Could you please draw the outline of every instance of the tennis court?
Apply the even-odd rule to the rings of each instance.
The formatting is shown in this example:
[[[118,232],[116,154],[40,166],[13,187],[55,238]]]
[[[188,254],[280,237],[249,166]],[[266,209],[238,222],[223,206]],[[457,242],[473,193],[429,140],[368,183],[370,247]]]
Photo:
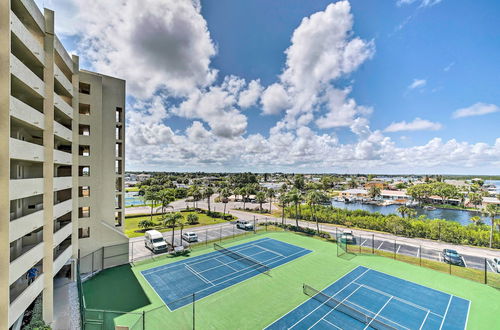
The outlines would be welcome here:
[[[214,244],[215,251],[203,255],[142,271],[141,273],[165,304],[172,311],[192,302],[194,293],[194,299],[197,300],[263,273],[269,275],[270,270],[281,265],[305,255],[313,251],[270,238],[264,238],[227,248]]]
[[[466,329],[467,322],[470,305],[470,301],[380,272],[361,266],[359,266],[323,290],[319,291],[307,285],[303,284],[303,292],[311,298],[270,325],[266,329],[321,329],[325,328],[346,329]]]

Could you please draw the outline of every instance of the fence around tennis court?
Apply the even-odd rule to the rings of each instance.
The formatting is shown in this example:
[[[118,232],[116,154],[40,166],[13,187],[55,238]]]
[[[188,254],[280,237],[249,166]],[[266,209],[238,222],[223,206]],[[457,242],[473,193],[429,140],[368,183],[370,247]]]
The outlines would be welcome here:
[[[380,237],[374,234],[370,235],[353,235],[352,239],[344,236],[342,232],[337,230],[335,234],[337,245],[337,256],[349,258],[358,255],[375,255],[382,256],[419,266],[428,268],[491,286],[500,289],[500,273],[496,272],[492,264],[492,260],[486,258],[465,256],[471,258],[468,264],[462,256],[463,265],[456,265],[446,261],[441,250],[422,245],[413,245],[406,242],[398,242],[398,239],[390,240],[384,237]]]

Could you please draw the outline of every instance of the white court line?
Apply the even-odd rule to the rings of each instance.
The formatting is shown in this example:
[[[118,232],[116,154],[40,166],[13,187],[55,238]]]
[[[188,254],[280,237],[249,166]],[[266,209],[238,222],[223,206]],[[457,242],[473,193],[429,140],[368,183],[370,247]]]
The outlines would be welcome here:
[[[263,247],[259,245],[254,245],[261,249],[265,250],[274,254],[284,257],[284,255],[279,253]]]
[[[358,286],[355,290],[346,297],[340,302],[332,309],[325,314],[311,326],[307,329],[310,329],[314,327],[315,325],[321,321],[327,316],[335,310],[336,310],[337,307],[342,304],[360,288],[360,286]],[[323,304],[321,306],[325,304],[323,302]],[[327,302],[329,300],[328,298]],[[326,301],[325,302],[326,304]]]
[[[359,245],[362,246],[366,243],[367,240],[366,239]]]
[[[185,267],[196,276],[201,279],[201,280],[207,284],[214,286],[214,284],[209,280],[204,277],[187,264],[184,264]]]
[[[217,260],[219,263],[224,264],[235,271],[236,271],[238,270],[234,268],[229,265],[229,263],[225,263],[222,261],[221,261],[218,257],[214,259]]]
[[[446,310],[444,316],[443,316],[441,324],[439,330],[441,330],[443,326],[444,322],[446,318],[446,316],[448,312],[451,301],[453,296],[450,295],[450,296]]]
[[[377,313],[371,320],[364,329],[368,329],[370,325],[382,311],[392,299],[392,297],[387,300],[387,301]]]
[[[350,282],[347,284],[339,291],[334,295],[331,297],[334,297],[344,290],[351,284],[366,273],[370,269],[366,269],[365,271]],[[299,323],[304,319],[315,311],[326,303],[325,301],[324,303],[323,303],[315,308],[314,310],[310,312],[295,323],[290,327],[288,328],[290,329],[292,328]],[[312,299],[311,297],[310,299]]]
[[[325,322],[326,322],[332,326],[338,329],[342,330],[343,329],[339,327],[325,319],[321,320]]]
[[[430,311],[428,311],[419,329],[420,330],[422,329],[428,317]]]
[[[205,269],[199,273],[203,273],[208,271],[211,270],[218,268],[224,265],[227,265],[231,263],[235,263],[242,259],[243,258],[237,259],[233,259],[233,261],[226,263],[216,258],[211,260],[215,260],[220,263],[219,265],[209,268]],[[254,256],[258,254],[262,253],[265,251],[260,251],[262,252],[259,252],[251,255]],[[233,269],[235,268],[228,266]]]
[[[384,241],[382,241],[378,247],[377,250],[380,250],[380,247],[383,245]]]

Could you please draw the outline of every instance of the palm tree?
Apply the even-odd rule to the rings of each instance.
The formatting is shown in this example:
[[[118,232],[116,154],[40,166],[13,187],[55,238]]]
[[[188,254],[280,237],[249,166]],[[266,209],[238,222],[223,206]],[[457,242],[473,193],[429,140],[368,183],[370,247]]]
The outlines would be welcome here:
[[[235,200],[235,204],[238,198],[238,196],[242,195],[242,188],[238,188],[238,187],[233,190],[234,197],[235,195],[235,199],[234,202]]]
[[[249,195],[249,189],[246,185],[245,187],[240,188],[240,192],[243,200],[243,209],[245,209],[246,203],[246,201]]]
[[[201,200],[201,195],[200,190],[198,185],[191,185],[188,191],[188,196],[191,196],[193,199],[193,208],[196,208],[196,203],[200,198]]]
[[[298,218],[299,214],[298,212],[299,206],[302,200],[302,195],[298,189],[295,188],[291,190],[289,194],[289,198],[290,202],[294,204],[295,208],[295,215],[296,225],[297,229],[299,227]]]
[[[474,216],[469,219],[469,220],[475,224],[473,225],[477,225],[481,224],[482,221],[480,216]]]
[[[189,213],[187,216],[187,223],[191,225],[198,223],[199,219],[198,215],[194,213]],[[214,220],[215,222],[215,219]]]
[[[163,219],[164,223],[164,226],[168,226],[172,228],[172,247],[174,247],[174,234],[175,228],[179,222],[183,219],[183,216],[178,212],[174,212],[176,213],[170,213],[165,215]]]
[[[153,222],[149,220],[145,219],[146,220],[143,220],[138,223],[138,227],[144,230],[148,229],[154,226],[154,222]]]
[[[211,197],[214,193],[214,190],[209,186],[207,186],[203,191],[203,197],[207,199],[208,208],[208,212],[209,214],[211,213],[210,202]]]
[[[267,191],[267,196],[269,199],[269,213],[273,212],[272,211],[272,201],[273,199],[276,195],[275,191],[273,190],[275,189],[269,188]]]
[[[318,235],[320,231],[318,219],[315,215],[316,206],[324,200],[326,196],[322,193],[317,190],[312,190],[307,194],[306,199],[306,200],[310,207],[311,211],[312,218],[316,221]]]
[[[397,208],[397,212],[399,212],[403,218],[404,218],[407,213],[408,215],[409,208],[405,206],[401,206]]]
[[[407,213],[408,218],[413,217],[415,217],[417,215],[417,211],[415,209],[411,208],[407,208],[406,215]]]
[[[262,191],[258,191],[256,195],[256,200],[259,204],[259,211],[262,212],[262,205],[265,201],[266,203],[266,194]]]
[[[289,196],[284,190],[280,195],[279,197],[280,205],[282,208],[282,224],[284,224],[285,220],[284,221],[285,215],[285,210],[287,206],[290,201],[289,198]]]
[[[143,197],[146,204],[148,200],[149,201],[152,203],[150,204],[151,210],[151,216],[150,220],[152,223],[153,219],[153,210],[155,203],[159,198],[158,192],[150,189],[146,189],[145,193]]]
[[[221,200],[224,204],[223,219],[225,220],[226,207],[228,202],[228,199],[231,195],[231,193],[229,189],[227,188],[222,188],[219,194],[221,198]]]
[[[373,199],[380,195],[381,191],[379,187],[375,186],[371,186],[369,189],[368,194],[369,197]]]
[[[175,198],[171,191],[165,189],[158,192],[158,198],[162,205],[161,208],[162,214],[164,214],[165,213],[167,208],[170,207],[173,209],[173,207],[169,204],[175,200]]]
[[[496,215],[500,213],[500,209],[499,208],[496,204],[488,204],[483,211],[485,214],[491,218],[490,238],[489,242],[489,246],[491,249],[492,245],[493,232],[495,224],[495,219]]]

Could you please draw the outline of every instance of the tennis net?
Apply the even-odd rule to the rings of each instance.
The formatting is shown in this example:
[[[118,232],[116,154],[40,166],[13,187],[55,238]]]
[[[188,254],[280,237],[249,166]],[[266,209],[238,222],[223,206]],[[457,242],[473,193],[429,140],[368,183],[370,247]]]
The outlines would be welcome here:
[[[250,257],[223,247],[219,245],[216,243],[214,243],[214,249],[236,260],[238,260],[255,269],[259,271],[268,275],[269,275],[270,267],[264,264],[257,261]]]
[[[365,309],[360,306],[350,302],[348,304],[324,293],[313,288],[303,283],[303,293],[330,307],[351,317],[367,325],[371,328],[378,330],[388,330],[404,329],[406,328],[379,315],[375,319],[375,313]],[[374,315],[372,317],[368,314]]]

